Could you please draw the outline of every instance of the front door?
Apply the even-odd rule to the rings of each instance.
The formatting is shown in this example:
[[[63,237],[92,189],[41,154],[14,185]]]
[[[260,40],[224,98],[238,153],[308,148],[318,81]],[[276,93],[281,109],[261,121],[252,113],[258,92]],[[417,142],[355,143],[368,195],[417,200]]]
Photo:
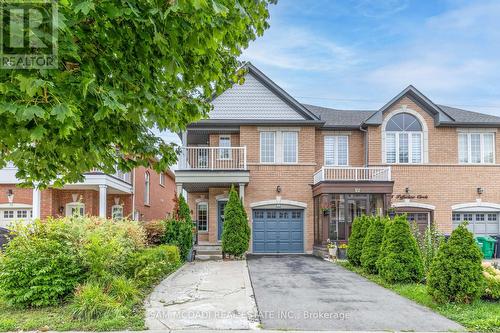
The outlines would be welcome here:
[[[222,235],[224,220],[224,212],[227,201],[218,201],[218,239],[220,242]]]

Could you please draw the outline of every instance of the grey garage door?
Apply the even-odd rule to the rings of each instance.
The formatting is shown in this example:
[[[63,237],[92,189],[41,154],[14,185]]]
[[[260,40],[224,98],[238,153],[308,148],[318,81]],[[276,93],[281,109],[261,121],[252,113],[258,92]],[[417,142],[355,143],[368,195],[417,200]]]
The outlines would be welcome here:
[[[304,248],[303,240],[304,232],[303,222],[304,218],[304,210],[263,209],[254,209],[253,214],[252,230],[253,232],[253,253],[304,253]]]

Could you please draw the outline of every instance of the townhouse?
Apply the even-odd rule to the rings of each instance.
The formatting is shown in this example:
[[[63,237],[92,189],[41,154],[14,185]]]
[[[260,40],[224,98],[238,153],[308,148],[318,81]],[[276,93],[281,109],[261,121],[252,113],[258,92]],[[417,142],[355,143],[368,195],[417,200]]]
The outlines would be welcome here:
[[[171,170],[159,174],[153,170],[140,167],[129,173],[117,172],[113,174],[107,174],[97,170],[86,173],[81,183],[67,184],[61,188],[54,188],[50,187],[44,190],[17,187],[20,182],[16,177],[17,168],[11,164],[0,170],[0,227],[6,227],[19,220],[27,222],[35,218],[45,218],[49,216],[71,216],[75,214],[97,216],[118,219],[127,217],[139,220],[161,219],[173,210],[175,192],[175,176]]]
[[[423,230],[433,222],[442,233],[449,234],[462,220],[468,220],[470,230],[478,235],[499,233],[500,193],[500,164],[496,161],[500,147],[497,131],[500,127],[500,118],[436,104],[411,85],[378,110],[341,110],[301,104],[250,63],[244,84],[234,86],[215,98],[209,118],[191,124],[181,136],[183,146],[176,175],[177,192],[186,191],[193,218],[197,223],[199,244],[219,244],[224,224],[224,209],[230,187],[236,187],[247,211],[252,231],[250,253],[311,253],[313,249],[323,247],[328,239],[342,242],[348,240],[353,219],[362,214],[407,213],[410,220]]]

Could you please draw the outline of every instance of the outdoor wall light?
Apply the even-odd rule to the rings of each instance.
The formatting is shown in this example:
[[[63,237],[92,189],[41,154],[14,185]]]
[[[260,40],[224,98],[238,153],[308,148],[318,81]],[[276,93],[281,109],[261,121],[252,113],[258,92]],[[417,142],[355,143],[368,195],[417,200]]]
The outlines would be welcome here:
[[[405,193],[408,194],[409,194],[410,190],[410,188],[408,187],[405,188]]]
[[[477,190],[477,194],[481,195],[482,193],[483,195],[484,189],[482,187],[478,187]]]
[[[279,184],[276,188],[276,192],[279,193],[281,193],[282,190],[280,185]]]
[[[7,196],[9,204],[11,204],[12,206],[14,198],[14,194],[12,189],[9,189],[7,192]]]
[[[64,211],[64,208],[65,207],[61,206],[59,208],[59,212],[61,215]]]

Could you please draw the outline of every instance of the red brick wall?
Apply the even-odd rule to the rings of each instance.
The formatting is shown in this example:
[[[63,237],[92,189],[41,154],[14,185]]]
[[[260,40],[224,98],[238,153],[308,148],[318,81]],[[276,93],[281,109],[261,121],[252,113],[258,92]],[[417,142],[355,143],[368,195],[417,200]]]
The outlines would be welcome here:
[[[139,220],[145,220],[160,219],[165,217],[171,213],[174,204],[173,200],[175,196],[175,181],[169,173],[165,172],[165,186],[160,185],[160,175],[151,169],[146,169],[143,167],[139,167],[134,171],[135,193],[135,208],[139,213]],[[145,179],[145,173],[149,171],[150,177],[150,205],[145,205],[144,201]]]

